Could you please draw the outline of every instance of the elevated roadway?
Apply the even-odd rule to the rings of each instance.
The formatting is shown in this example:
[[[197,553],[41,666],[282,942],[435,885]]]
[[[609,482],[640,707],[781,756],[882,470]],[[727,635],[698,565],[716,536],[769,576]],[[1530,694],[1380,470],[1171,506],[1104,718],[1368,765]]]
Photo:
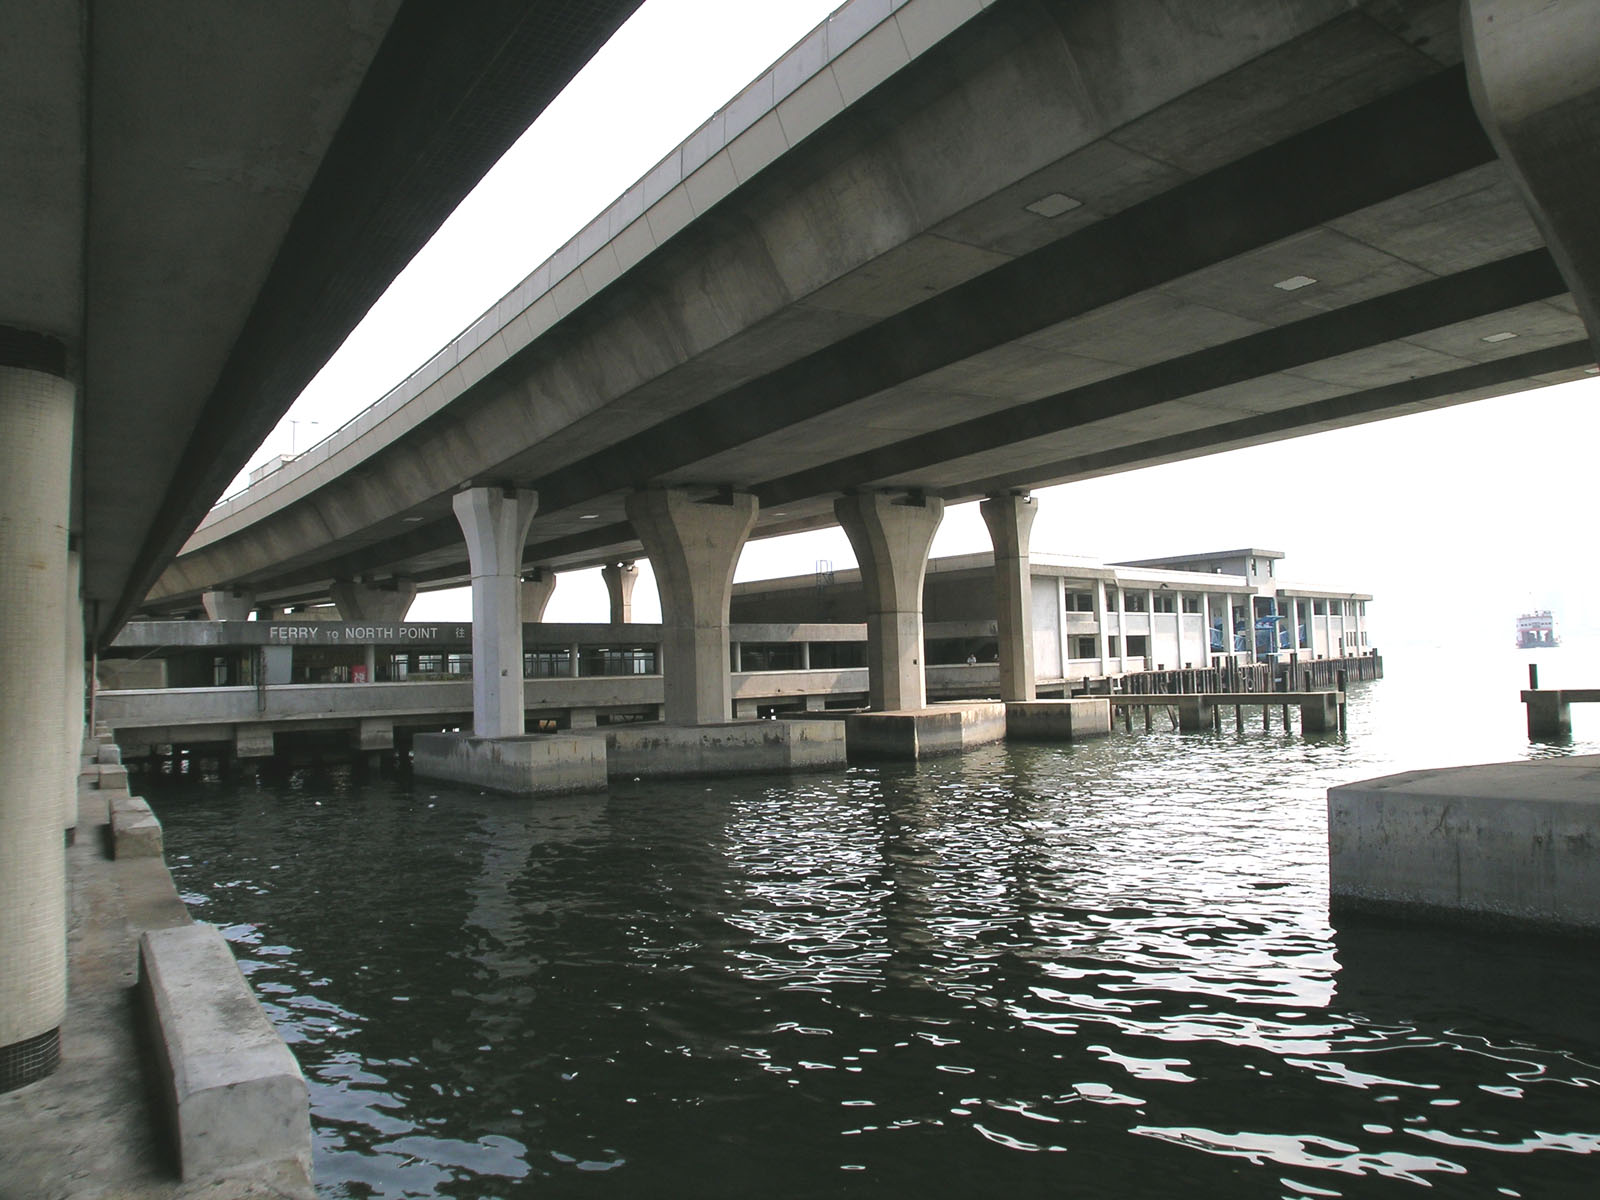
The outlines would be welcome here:
[[[645,549],[625,505],[643,487],[755,497],[754,537],[832,524],[838,496],[883,490],[956,503],[1579,378],[1595,366],[1596,235],[1582,205],[1597,181],[1595,32],[1576,7],[1438,0],[1153,5],[1133,0],[854,0],[780,61],[417,374],[336,435],[211,512],[146,598],[149,612],[195,610],[208,588],[237,588],[278,604],[326,597],[336,579],[404,577],[429,587],[465,582],[470,568],[451,496],[471,485],[537,493],[520,566],[570,568],[634,557]]]

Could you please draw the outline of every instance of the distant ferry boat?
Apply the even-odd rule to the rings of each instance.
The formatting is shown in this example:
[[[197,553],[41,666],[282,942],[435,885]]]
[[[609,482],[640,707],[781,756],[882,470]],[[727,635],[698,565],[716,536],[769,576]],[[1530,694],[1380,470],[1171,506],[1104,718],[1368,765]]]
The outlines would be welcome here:
[[[1519,649],[1559,646],[1560,642],[1552,614],[1548,609],[1521,614],[1517,619],[1517,631],[1516,644]]]

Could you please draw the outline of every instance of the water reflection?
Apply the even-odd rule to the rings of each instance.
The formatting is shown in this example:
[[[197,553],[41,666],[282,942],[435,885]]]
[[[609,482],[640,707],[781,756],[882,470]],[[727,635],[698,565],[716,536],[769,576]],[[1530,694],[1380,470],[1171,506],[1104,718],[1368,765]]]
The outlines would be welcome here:
[[[319,1179],[327,1196],[918,1194],[1285,1196],[1408,1194],[1427,1184],[1453,1195],[1586,1195],[1600,1138],[1600,967],[1570,944],[1327,923],[1323,802],[1328,784],[1388,770],[1381,739],[1137,732],[1079,746],[994,748],[957,759],[820,776],[618,788],[608,797],[534,804],[442,789],[309,774],[260,790],[182,778],[153,793],[184,890],[203,916],[220,922],[312,1081]],[[1370,694],[1353,702],[1353,730],[1373,721]]]

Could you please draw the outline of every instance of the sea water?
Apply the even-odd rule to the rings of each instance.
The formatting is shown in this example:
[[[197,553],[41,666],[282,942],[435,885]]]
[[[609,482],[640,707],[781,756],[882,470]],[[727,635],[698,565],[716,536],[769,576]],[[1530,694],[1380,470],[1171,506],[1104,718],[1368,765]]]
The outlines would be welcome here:
[[[1530,745],[1517,696],[1531,656],[1509,652],[1470,662],[1422,653],[1390,657],[1387,680],[1351,686],[1349,735],[1300,736],[1248,709],[1245,732],[1176,733],[1159,713],[1154,728],[1075,744],[989,747],[956,758],[821,774],[616,785],[608,795],[532,802],[330,769],[298,771],[277,783],[152,775],[139,783],[165,824],[169,862],[195,917],[217,923],[310,1081],[319,1192],[326,1196],[1081,1196],[1085,1197],[1590,1196],[1600,1187],[1600,972],[1593,943],[1328,919],[1325,794],[1331,784],[1421,767],[1600,751],[1600,714],[1577,709],[1571,741]],[[1592,660],[1564,650],[1538,652],[1543,684],[1580,686]]]

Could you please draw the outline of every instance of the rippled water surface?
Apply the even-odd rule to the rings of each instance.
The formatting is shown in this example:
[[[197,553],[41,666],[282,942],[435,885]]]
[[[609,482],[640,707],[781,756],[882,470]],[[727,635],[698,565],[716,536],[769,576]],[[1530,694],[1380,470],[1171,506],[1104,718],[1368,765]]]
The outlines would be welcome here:
[[[319,1187],[326,1196],[603,1196],[1026,1195],[1227,1197],[1417,1195],[1542,1197],[1595,1194],[1600,1161],[1600,970],[1592,944],[1328,922],[1324,797],[1329,784],[1413,767],[1600,750],[1584,721],[1570,745],[1527,745],[1509,658],[1468,719],[1441,717],[1436,674],[1356,686],[1349,739],[1260,730],[1180,735],[1164,727],[1068,746],[990,748],[956,759],[822,775],[618,786],[606,797],[528,803],[416,783],[303,770],[278,783],[150,778],[141,784],[166,824],[169,860],[197,917],[219,923],[312,1082]]]

